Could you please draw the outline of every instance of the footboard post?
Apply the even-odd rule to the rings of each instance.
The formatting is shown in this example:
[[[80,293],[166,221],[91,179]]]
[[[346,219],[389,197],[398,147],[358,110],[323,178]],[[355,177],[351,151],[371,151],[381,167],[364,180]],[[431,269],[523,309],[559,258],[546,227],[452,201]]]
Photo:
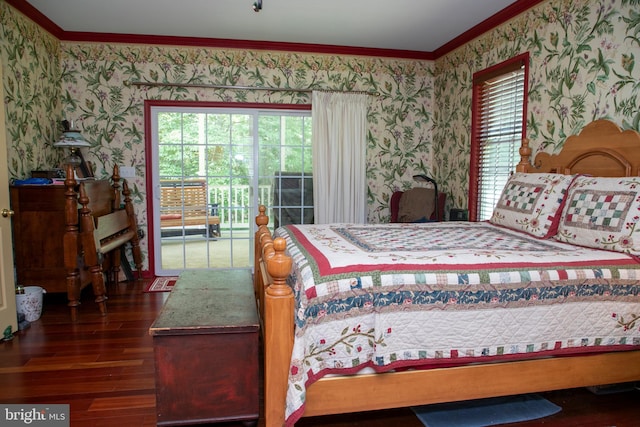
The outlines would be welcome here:
[[[284,426],[288,376],[293,344],[293,335],[294,303],[292,290],[286,283],[292,264],[291,258],[283,254],[286,246],[284,239],[276,238],[273,243],[274,255],[267,260],[268,272],[274,282],[268,286],[265,292],[264,302],[265,306],[264,321],[264,403],[265,427],[280,427]]]
[[[266,214],[266,207],[263,205],[259,205],[259,214],[255,220],[257,227],[254,244],[255,248],[254,259],[254,291],[261,321],[264,319],[264,295],[266,283],[265,284],[266,268],[261,267],[267,263],[263,258],[267,241],[271,239],[271,234],[267,226],[269,218]]]

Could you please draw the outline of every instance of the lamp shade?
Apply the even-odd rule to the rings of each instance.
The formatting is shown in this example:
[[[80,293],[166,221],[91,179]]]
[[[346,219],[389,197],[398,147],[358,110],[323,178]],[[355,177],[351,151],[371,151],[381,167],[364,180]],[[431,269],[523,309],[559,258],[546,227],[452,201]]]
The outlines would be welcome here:
[[[64,131],[61,139],[53,144],[56,147],[62,148],[69,147],[89,147],[91,144],[83,139],[82,135],[77,131]]]

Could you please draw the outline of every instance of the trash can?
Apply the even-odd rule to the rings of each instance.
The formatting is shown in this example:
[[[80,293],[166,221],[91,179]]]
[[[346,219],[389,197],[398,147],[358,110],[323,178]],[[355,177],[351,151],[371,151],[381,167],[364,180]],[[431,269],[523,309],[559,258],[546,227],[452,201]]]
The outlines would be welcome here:
[[[24,286],[24,293],[20,294],[16,294],[16,300],[17,312],[25,314],[25,319],[30,322],[34,322],[40,318],[42,312],[43,300],[43,295],[46,291],[42,288],[38,286]]]

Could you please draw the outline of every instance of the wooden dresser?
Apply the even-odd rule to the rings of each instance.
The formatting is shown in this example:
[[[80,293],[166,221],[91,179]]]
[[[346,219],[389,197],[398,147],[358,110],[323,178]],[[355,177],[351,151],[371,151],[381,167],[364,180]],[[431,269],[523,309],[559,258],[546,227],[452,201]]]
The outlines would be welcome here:
[[[236,421],[257,421],[259,414],[259,322],[253,289],[251,272],[247,270],[198,270],[183,272],[167,299],[163,308],[149,331],[153,338],[155,360],[157,424],[161,426]]]
[[[48,293],[67,292],[67,272],[64,261],[63,239],[66,227],[65,220],[65,195],[66,187],[62,185],[24,185],[10,187],[11,206],[14,212],[13,219],[14,256],[16,266],[17,284],[42,286]],[[113,188],[108,180],[86,180],[85,185],[92,204],[113,199]],[[92,281],[86,271],[80,270],[82,286],[88,285]]]

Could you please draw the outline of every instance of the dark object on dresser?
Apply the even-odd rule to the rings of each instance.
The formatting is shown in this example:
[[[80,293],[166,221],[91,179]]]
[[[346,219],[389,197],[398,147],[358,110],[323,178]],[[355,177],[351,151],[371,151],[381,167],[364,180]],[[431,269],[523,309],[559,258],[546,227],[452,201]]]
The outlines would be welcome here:
[[[451,221],[467,221],[469,220],[468,215],[468,210],[464,209],[452,208],[451,210],[450,208],[449,219]]]
[[[65,173],[63,169],[54,169],[50,170],[35,170],[31,172],[31,178],[63,179],[65,178]]]

